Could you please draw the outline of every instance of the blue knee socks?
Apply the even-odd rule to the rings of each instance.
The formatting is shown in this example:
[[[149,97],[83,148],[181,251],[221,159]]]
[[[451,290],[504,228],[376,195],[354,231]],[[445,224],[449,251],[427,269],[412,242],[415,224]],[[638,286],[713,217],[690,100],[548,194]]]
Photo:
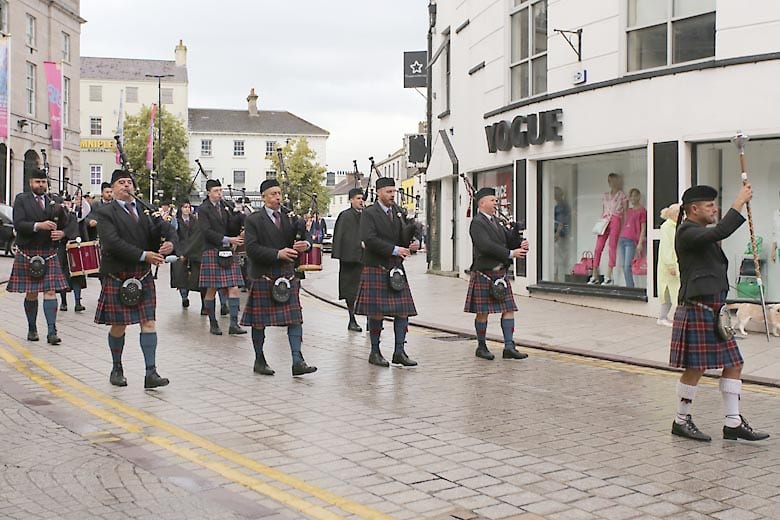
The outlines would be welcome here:
[[[54,299],[43,299],[43,307],[44,313],[48,328],[48,334],[51,335],[56,334],[56,324],[57,306],[57,302],[56,298]]]
[[[474,327],[475,325],[476,334],[479,346],[486,346],[486,337],[487,325],[488,327],[487,321],[483,322],[477,321],[475,318]]]
[[[252,328],[251,332],[252,342],[253,347],[255,352],[255,356],[256,360],[260,359],[263,355],[263,349],[265,338],[265,332],[264,328]]]
[[[37,298],[33,300],[24,299],[24,309],[28,324],[28,330],[31,331],[37,330],[37,326],[38,302]]]
[[[156,356],[157,336],[157,332],[140,332],[140,344],[145,361],[146,371],[146,375],[148,376],[155,372],[156,366]]]
[[[408,317],[394,317],[394,327],[395,347],[394,352],[397,354],[403,353],[404,351],[405,340],[408,328]]]
[[[206,310],[208,314],[209,320],[212,325],[217,324],[217,319],[215,313],[215,299],[209,300],[204,300],[203,305]]]
[[[182,299],[183,300],[188,298],[189,291],[188,289],[180,288],[179,291],[180,295]]]
[[[114,337],[109,332],[108,337],[108,343],[110,350],[114,369],[120,369],[122,366],[122,357],[123,349],[125,342],[125,334],[119,337]]]
[[[508,350],[512,350],[516,347],[513,340],[514,326],[514,318],[501,318],[501,326],[503,334],[504,344],[504,349]]]
[[[80,285],[76,284],[73,288],[73,289],[75,304],[78,305],[81,303],[81,293],[82,289]]]
[[[236,297],[229,297],[228,300],[230,320],[230,325],[233,326],[238,327],[238,319],[239,305],[240,299]]]
[[[288,325],[287,333],[291,351],[293,363],[298,363],[303,361],[301,350],[302,340],[302,325],[300,324]]]
[[[367,318],[367,323],[369,331],[371,347],[371,353],[380,353],[380,337],[382,329],[382,319],[377,319]]]

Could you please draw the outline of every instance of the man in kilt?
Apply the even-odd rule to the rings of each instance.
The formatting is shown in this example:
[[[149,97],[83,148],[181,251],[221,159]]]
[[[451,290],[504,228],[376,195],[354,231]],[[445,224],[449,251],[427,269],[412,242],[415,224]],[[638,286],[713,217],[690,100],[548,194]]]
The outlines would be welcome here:
[[[501,326],[504,342],[503,359],[527,359],[527,354],[517,351],[513,340],[514,326],[514,313],[517,308],[506,272],[513,258],[525,258],[529,244],[525,239],[519,248],[509,249],[507,236],[508,230],[499,223],[496,214],[497,199],[493,188],[483,187],[476,192],[475,197],[478,210],[470,225],[469,231],[473,246],[473,260],[470,268],[471,274],[464,308],[464,312],[477,314],[474,322],[478,343],[475,355],[482,359],[493,360],[494,356],[487,347],[486,334],[489,314],[501,314]]]
[[[215,313],[215,301],[217,290],[228,287],[228,303],[230,318],[229,334],[245,334],[246,330],[239,327],[238,320],[240,291],[239,287],[243,286],[243,279],[237,257],[233,252],[233,246],[240,246],[244,244],[244,238],[236,231],[232,231],[231,219],[235,218],[222,200],[222,186],[218,180],[209,179],[206,184],[208,198],[200,207],[198,212],[199,224],[205,247],[202,255],[199,286],[206,289],[204,304],[209,317],[211,334],[222,335]]]
[[[117,169],[113,172],[111,181],[115,200],[97,210],[98,231],[101,242],[102,256],[100,270],[102,288],[96,310],[95,323],[111,325],[108,338],[113,364],[109,380],[113,386],[127,386],[122,365],[122,355],[125,342],[125,332],[127,325],[140,323],[140,344],[144,358],[146,370],[144,388],[149,389],[169,384],[169,380],[160,376],[156,369],[156,348],[158,341],[155,325],[156,299],[156,290],[150,266],[164,263],[166,255],[170,255],[174,249],[175,234],[168,222],[155,222],[136,205],[134,183],[129,171]],[[132,278],[141,283],[142,292],[137,302],[119,296],[127,282],[133,282]],[[167,238],[160,246],[163,235]]]
[[[407,280],[396,286],[398,290],[390,287],[391,271],[397,268],[403,272],[402,279],[406,279],[402,261],[419,248],[419,240],[409,241],[404,239],[406,223],[401,210],[394,202],[396,189],[394,179],[387,177],[380,177],[375,183],[377,202],[363,211],[360,226],[360,236],[365,246],[362,271],[356,301],[355,314],[367,316],[371,347],[369,363],[377,366],[388,367],[390,363],[381,355],[380,344],[383,316],[394,316],[394,332],[395,346],[391,362],[395,365],[409,367],[416,366],[417,362],[409,358],[405,351],[406,336],[408,328],[408,317],[418,315]],[[396,276],[400,278],[396,270]]]
[[[768,438],[768,434],[753,430],[739,411],[743,359],[735,339],[722,340],[716,332],[715,326],[729,288],[727,276],[728,261],[718,242],[733,234],[746,221],[740,212],[746,203],[751,200],[753,192],[750,184],[745,183],[731,207],[721,220],[714,227],[718,210],[715,201],[719,193],[712,187],[701,185],[688,188],[682,196],[682,208],[686,218],[677,228],[675,242],[681,279],[678,307],[675,313],[671,342],[670,365],[685,369],[677,385],[678,406],[672,429],[672,434],[700,441],[710,441],[711,437],[698,429],[692,420],[690,412],[700,378],[707,369],[723,369],[719,386],[723,402],[725,419],[722,438],[731,440],[742,439],[753,441]]]
[[[13,220],[18,250],[15,257],[10,278],[6,288],[8,292],[26,293],[24,308],[28,324],[28,341],[39,341],[37,329],[38,293],[44,293],[43,308],[47,326],[47,342],[55,346],[62,341],[58,336],[56,327],[57,305],[56,292],[68,288],[57,254],[59,243],[64,237],[64,213],[61,206],[55,207],[51,198],[47,195],[48,181],[45,170],[34,169],[29,180],[30,192],[21,193],[16,196],[13,207]]]
[[[282,198],[279,183],[272,178],[262,182],[260,189],[264,207],[248,216],[245,221],[246,248],[251,284],[241,323],[252,328],[252,342],[255,353],[254,372],[263,375],[271,375],[275,373],[268,364],[264,356],[265,328],[269,326],[286,326],[292,357],[292,375],[297,376],[315,372],[317,368],[306,364],[301,352],[303,319],[299,295],[300,281],[295,275],[294,266],[299,254],[309,249],[312,245],[307,241],[296,239],[296,231],[288,216],[280,211]]]
[[[355,320],[354,307],[362,270],[362,256],[363,250],[360,238],[360,222],[363,209],[363,201],[364,193],[361,188],[352,188],[348,194],[351,208],[346,209],[339,214],[334,227],[332,257],[339,260],[339,299],[346,300],[349,317],[348,330],[362,333],[362,329]]]

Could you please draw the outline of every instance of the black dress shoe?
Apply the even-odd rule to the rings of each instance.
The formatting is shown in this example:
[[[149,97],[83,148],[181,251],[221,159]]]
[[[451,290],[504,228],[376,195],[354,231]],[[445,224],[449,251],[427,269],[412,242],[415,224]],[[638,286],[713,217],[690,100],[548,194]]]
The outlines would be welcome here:
[[[348,329],[349,331],[362,332],[363,330],[357,323],[357,322],[353,320],[354,321],[350,321],[348,325]]]
[[[225,316],[229,314],[229,308],[227,304],[222,304],[220,310],[220,314],[221,316]]]
[[[400,353],[394,353],[392,359],[392,364],[407,367],[413,367],[418,365],[417,362],[409,358],[405,352]]]
[[[310,366],[304,361],[292,364],[292,376],[298,376],[307,374],[312,373],[317,371],[317,367],[313,366]]]
[[[238,335],[247,334],[247,330],[240,327],[236,325],[230,325],[229,328],[229,334],[232,335]]]
[[[150,389],[162,386],[167,386],[169,383],[169,379],[161,377],[155,370],[151,375],[145,376],[144,385],[144,389]]]
[[[182,298],[182,306],[183,308],[187,308],[190,306],[190,302],[188,298],[184,298],[183,300]]]
[[[502,357],[504,359],[524,359],[528,357],[528,355],[524,353],[518,352],[515,348],[507,349],[506,348],[503,350]]]
[[[74,310],[76,312],[81,312],[87,309],[81,304],[79,303],[75,305]]]
[[[68,309],[68,307],[66,303],[61,303],[60,307],[59,308],[60,311],[67,311]]]
[[[109,380],[111,385],[122,387],[127,386],[127,381],[123,374],[123,368],[115,368],[111,371]]]
[[[275,374],[275,371],[269,367],[263,355],[256,359],[253,368],[253,372],[258,374],[272,376]]]
[[[210,324],[210,327],[209,332],[213,335],[221,336],[223,334],[218,324]]]
[[[741,423],[738,427],[733,427],[723,426],[723,439],[732,440],[742,439],[750,441],[755,441],[767,439],[770,435],[767,433],[754,431],[742,415],[740,415]]]
[[[28,330],[27,340],[30,341],[39,341],[39,336],[37,330]]]
[[[708,442],[711,441],[711,437],[705,433],[701,432],[693,422],[690,413],[686,417],[686,422],[682,424],[677,423],[677,421],[673,421],[671,433],[678,436],[689,438],[695,440]]]
[[[61,343],[61,339],[56,334],[47,334],[47,342],[52,345],[57,345]]]
[[[476,357],[481,358],[487,360],[494,360],[495,357],[493,353],[491,353],[487,347],[483,345],[477,347],[475,353]]]
[[[390,363],[383,357],[381,353],[375,352],[371,352],[368,361],[370,364],[382,367],[389,367]]]

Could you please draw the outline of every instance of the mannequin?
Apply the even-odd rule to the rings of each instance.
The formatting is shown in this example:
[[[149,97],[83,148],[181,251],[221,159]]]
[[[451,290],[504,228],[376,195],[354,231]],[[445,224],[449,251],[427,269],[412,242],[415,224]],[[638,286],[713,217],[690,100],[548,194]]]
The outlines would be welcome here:
[[[647,220],[647,210],[641,204],[641,193],[637,188],[632,188],[629,192],[629,200],[631,207],[626,210],[625,216],[619,241],[619,245],[622,255],[622,262],[626,287],[634,287],[632,267],[632,262],[635,257],[642,257],[645,253],[645,244]]]
[[[608,241],[609,263],[602,285],[613,285],[612,273],[617,261],[617,247],[623,218],[628,205],[628,198],[622,188],[622,178],[615,172],[609,174],[607,179],[610,191],[604,193],[602,199],[602,218],[608,219],[608,224],[603,233],[597,236],[594,254],[594,270],[588,284],[594,285],[599,283],[600,260],[605,246]]]
[[[672,327],[673,323],[668,318],[672,306],[677,303],[680,286],[680,277],[675,248],[675,236],[680,208],[679,204],[675,203],[661,211],[660,216],[665,220],[660,229],[661,235],[658,253],[658,264],[656,277],[658,288],[659,300],[661,307],[657,321],[658,325]]]

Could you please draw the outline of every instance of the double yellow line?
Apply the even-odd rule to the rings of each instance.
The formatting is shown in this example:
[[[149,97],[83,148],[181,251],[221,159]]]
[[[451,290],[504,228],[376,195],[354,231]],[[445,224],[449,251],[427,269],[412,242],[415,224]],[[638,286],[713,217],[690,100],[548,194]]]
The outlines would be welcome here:
[[[277,487],[281,484],[350,514],[368,520],[394,520],[391,516],[335,494],[277,470],[138,409],[102,393],[36,357],[0,327],[0,338],[11,350],[0,346],[0,357],[16,370],[53,394],[102,420],[115,425],[130,433],[140,434],[145,441],[160,447],[186,460],[193,462],[245,487],[318,520],[338,520],[346,517]],[[149,427],[165,432],[169,437],[147,433]],[[96,406],[73,392],[77,392],[106,407]],[[189,447],[183,446],[184,442],[206,451],[206,456]],[[251,474],[261,475],[272,482],[267,482]]]

